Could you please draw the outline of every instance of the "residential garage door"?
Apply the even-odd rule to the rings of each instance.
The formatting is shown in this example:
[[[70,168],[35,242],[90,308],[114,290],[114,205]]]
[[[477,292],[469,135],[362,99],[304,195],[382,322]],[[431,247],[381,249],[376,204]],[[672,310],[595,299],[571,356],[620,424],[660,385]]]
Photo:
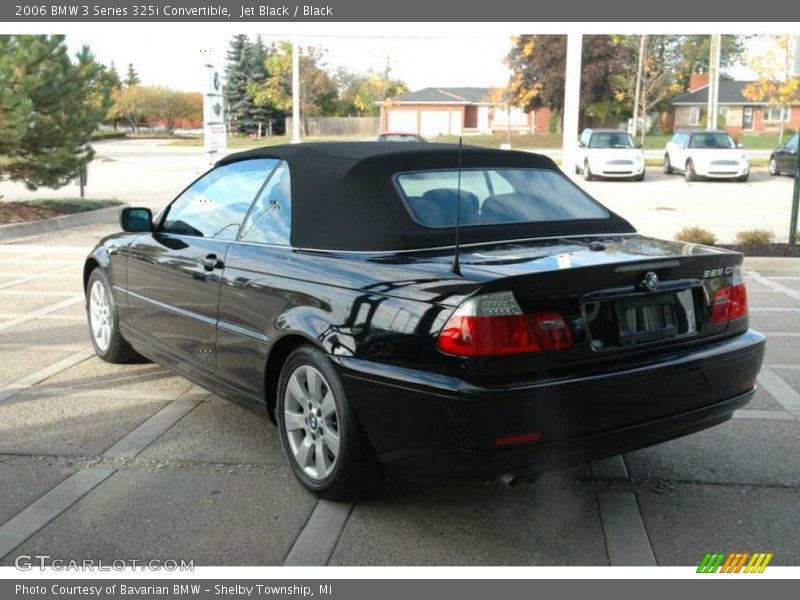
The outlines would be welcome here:
[[[388,115],[388,130],[394,132],[417,132],[417,110],[391,110]]]
[[[434,137],[438,135],[445,135],[449,134],[451,129],[450,124],[450,111],[429,111],[424,110],[421,112],[420,129],[420,133],[426,137]]]

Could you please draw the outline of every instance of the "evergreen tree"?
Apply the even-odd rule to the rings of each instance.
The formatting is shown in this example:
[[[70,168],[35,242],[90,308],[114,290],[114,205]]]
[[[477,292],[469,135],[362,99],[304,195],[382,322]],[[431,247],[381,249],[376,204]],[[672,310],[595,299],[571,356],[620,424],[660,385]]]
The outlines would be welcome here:
[[[124,85],[128,87],[139,85],[141,82],[137,72],[136,72],[132,63],[129,63],[127,68],[126,77],[124,81]]]
[[[257,36],[255,42],[250,45],[247,58],[248,66],[248,83],[259,85],[263,84],[269,77],[267,66],[267,61],[269,57],[269,48],[264,45],[261,36]],[[257,105],[251,95],[247,94],[251,105],[250,116],[256,131],[260,122],[262,126],[262,132],[266,133],[269,127],[270,118],[273,120],[273,133],[282,133],[284,129],[284,115],[271,104]]]
[[[252,131],[252,124],[251,115],[253,102],[249,94],[247,93],[250,43],[247,35],[235,35],[230,42],[230,47],[226,56],[227,60],[225,71],[225,86],[223,90],[223,98],[225,105],[227,118],[231,120],[236,132],[247,133]]]
[[[80,171],[94,156],[89,143],[92,133],[105,115],[110,103],[108,87],[102,81],[103,70],[85,46],[78,55],[76,62],[71,61],[63,35],[14,35],[0,37],[0,155],[0,180],[23,181],[31,189],[63,186],[77,177]]]

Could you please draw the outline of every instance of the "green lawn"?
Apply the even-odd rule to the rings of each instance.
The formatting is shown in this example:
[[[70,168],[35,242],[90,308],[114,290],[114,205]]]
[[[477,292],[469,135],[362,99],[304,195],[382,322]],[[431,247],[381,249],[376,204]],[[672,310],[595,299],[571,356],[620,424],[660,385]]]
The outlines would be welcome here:
[[[57,198],[45,198],[24,201],[20,203],[30,206],[53,207],[58,208],[70,213],[85,212],[119,205],[123,202],[113,199],[95,199],[67,198],[63,199]]]

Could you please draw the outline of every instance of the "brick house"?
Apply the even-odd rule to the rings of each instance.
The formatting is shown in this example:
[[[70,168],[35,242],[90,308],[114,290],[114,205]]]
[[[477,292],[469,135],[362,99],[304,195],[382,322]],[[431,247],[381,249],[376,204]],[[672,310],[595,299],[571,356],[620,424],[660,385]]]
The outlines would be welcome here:
[[[750,81],[733,81],[720,79],[719,90],[720,127],[735,135],[745,133],[756,134],[778,132],[780,125],[780,119],[783,115],[786,128],[800,131],[800,100],[793,105],[786,107],[786,111],[781,116],[781,107],[771,106],[766,102],[754,102],[745,98],[743,91]],[[707,115],[709,74],[691,74],[688,91],[673,100],[674,118],[674,129],[703,126]]]
[[[383,131],[415,132],[427,137],[506,130],[509,126],[516,132],[547,132],[550,118],[550,110],[546,108],[528,112],[514,107],[508,112],[502,104],[491,100],[492,88],[472,87],[447,88],[429,87],[392,98],[381,106],[381,127]]]

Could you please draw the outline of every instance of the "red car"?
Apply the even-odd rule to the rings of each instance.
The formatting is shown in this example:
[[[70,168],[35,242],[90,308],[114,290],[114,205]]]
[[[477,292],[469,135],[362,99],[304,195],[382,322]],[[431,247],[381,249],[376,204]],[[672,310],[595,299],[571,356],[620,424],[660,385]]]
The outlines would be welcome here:
[[[409,132],[383,132],[375,139],[379,142],[428,142],[422,136],[417,133]]]

